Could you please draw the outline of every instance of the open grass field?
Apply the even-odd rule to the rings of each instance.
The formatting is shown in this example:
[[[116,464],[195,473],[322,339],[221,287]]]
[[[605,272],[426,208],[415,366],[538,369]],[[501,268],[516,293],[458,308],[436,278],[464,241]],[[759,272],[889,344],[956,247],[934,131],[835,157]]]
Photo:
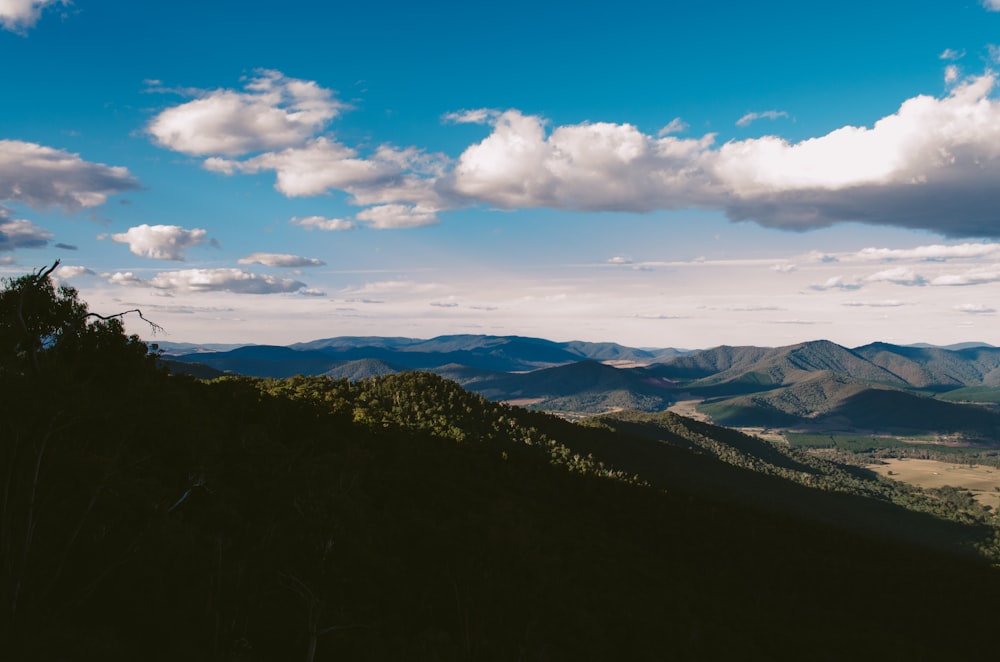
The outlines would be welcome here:
[[[951,463],[934,460],[896,458],[885,459],[883,464],[868,465],[868,468],[890,478],[925,488],[937,488],[947,486],[968,489],[980,503],[991,506],[996,512],[1000,507],[1000,469],[987,466]]]

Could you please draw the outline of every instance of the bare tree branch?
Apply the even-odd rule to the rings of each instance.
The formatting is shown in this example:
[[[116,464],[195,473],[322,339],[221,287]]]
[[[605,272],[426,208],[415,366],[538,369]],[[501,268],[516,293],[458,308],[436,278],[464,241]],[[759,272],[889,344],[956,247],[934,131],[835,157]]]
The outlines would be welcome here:
[[[164,328],[156,323],[146,318],[140,309],[136,308],[106,316],[92,312],[87,313],[84,317],[86,318],[93,317],[106,321],[116,318],[123,319],[125,315],[132,313],[136,313],[140,319],[149,325],[154,335],[159,332],[163,332]]]

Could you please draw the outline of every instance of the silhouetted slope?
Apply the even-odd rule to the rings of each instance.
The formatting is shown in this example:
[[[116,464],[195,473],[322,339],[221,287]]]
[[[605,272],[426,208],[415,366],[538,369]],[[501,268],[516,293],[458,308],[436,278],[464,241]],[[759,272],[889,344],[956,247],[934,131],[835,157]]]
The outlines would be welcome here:
[[[150,373],[102,389],[42,379],[3,383],[4,402],[23,415],[0,420],[0,440],[21,442],[6,503],[5,540],[18,540],[33,490],[33,444],[44,438],[48,446],[38,489],[46,497],[28,565],[15,576],[26,589],[12,614],[9,574],[0,585],[0,641],[8,659],[288,660],[304,658],[311,644],[317,660],[418,660],[801,659],[802,651],[833,660],[853,656],[972,659],[992,645],[992,605],[1000,585],[996,573],[982,564],[900,543],[904,530],[945,535],[943,525],[869,499],[828,494],[730,466],[635,431],[586,428],[486,401],[430,374],[409,373],[355,382],[319,378],[280,380],[227,379],[207,384]],[[641,476],[657,490],[602,477],[598,459]],[[928,599],[963,609],[925,609]]]

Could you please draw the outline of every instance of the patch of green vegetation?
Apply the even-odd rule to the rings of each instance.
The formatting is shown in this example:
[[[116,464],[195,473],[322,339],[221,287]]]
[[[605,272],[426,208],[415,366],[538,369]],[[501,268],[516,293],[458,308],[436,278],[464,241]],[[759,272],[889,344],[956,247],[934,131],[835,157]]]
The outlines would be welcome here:
[[[814,448],[835,449],[855,453],[868,453],[884,449],[905,448],[909,445],[895,437],[888,437],[868,435],[808,433],[786,432],[785,437],[789,445],[794,448]]]

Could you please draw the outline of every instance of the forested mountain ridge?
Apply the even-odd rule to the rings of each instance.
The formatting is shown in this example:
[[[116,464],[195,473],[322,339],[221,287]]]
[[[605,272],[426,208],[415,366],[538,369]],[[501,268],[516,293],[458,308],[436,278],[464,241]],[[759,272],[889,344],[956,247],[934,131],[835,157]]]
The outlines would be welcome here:
[[[672,415],[602,418],[583,426],[484,399],[430,373],[409,373],[353,382],[319,377],[276,379],[230,377],[206,382],[162,372],[139,339],[126,337],[118,320],[92,319],[73,292],[34,274],[0,291],[0,393],[9,413],[0,419],[0,535],[0,653],[12,660],[414,660],[801,659],[804,650],[817,659],[980,659],[993,647],[993,606],[1000,584],[997,571],[954,548],[982,537],[986,513],[965,500],[937,498],[953,525],[929,514],[903,511],[872,476],[853,476],[871,495],[852,489],[844,499],[805,483],[851,473],[772,451],[762,442]],[[897,531],[844,527],[851,513],[901,520],[938,537],[936,550]],[[784,495],[820,494],[841,523],[783,509]],[[781,470],[805,475],[796,485]]]
[[[980,346],[951,350],[931,347],[903,347],[879,342],[852,350],[824,340],[774,348],[724,346],[695,352],[632,349],[609,343],[557,343],[531,338],[463,335],[426,340],[391,338],[335,338],[289,347],[251,346],[225,352],[203,352],[169,357],[173,370],[191,372],[177,361],[243,374],[271,377],[319,374],[357,379],[414,369],[437,373],[493,400],[517,402],[533,408],[576,416],[626,409],[661,411],[679,400],[700,399],[700,411],[724,425],[802,428],[806,430],[891,430],[927,434],[961,434],[989,443],[1000,441],[1000,414],[967,403],[1000,402],[1000,348]],[[917,420],[907,414],[911,411],[934,412]]]

